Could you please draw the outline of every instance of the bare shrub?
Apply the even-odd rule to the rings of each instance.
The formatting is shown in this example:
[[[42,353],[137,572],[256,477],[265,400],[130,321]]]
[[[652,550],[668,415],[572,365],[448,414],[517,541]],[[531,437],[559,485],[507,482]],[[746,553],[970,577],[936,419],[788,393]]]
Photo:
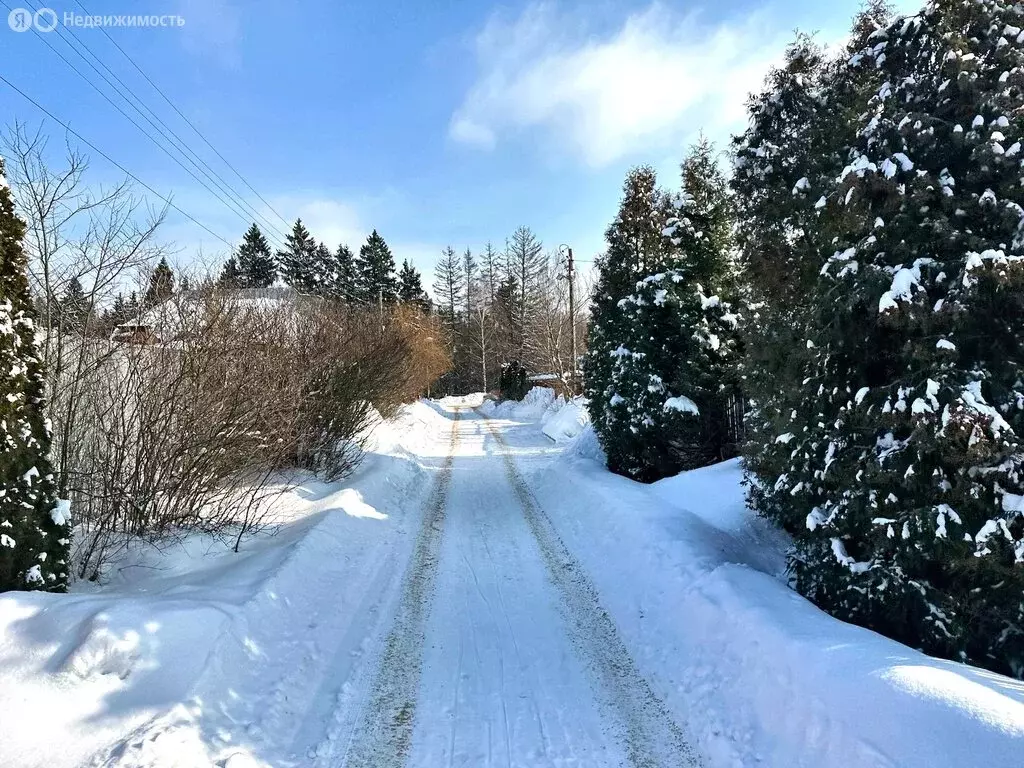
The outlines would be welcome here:
[[[153,239],[165,212],[148,210],[127,182],[97,192],[84,185],[87,160],[71,147],[59,167],[46,164],[44,137],[17,124],[1,137],[15,198],[28,223],[27,247],[33,292],[40,311],[53,435],[53,462],[60,496],[72,499],[76,576],[94,580],[117,553],[138,539],[165,540],[193,530],[230,538],[237,549],[242,537],[269,524],[275,500],[299,477],[294,470],[311,470],[332,481],[350,474],[361,458],[366,438],[378,415],[392,416],[401,404],[417,397],[450,365],[436,319],[414,307],[366,308],[299,295],[287,289],[233,290],[194,280],[152,295],[144,281],[126,317],[108,310],[134,277],[147,276],[166,253]]]

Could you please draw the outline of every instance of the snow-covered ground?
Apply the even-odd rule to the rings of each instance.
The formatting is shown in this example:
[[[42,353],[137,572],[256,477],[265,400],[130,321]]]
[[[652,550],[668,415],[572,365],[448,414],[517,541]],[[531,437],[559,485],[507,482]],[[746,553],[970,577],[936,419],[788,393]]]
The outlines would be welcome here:
[[[237,555],[226,544],[195,538],[169,549],[137,551],[124,558],[108,583],[64,595],[0,594],[0,766],[298,766],[584,766],[667,765],[818,767],[1017,765],[1024,753],[1024,683],[935,659],[823,614],[787,588],[781,576],[786,538],[744,509],[738,464],[730,462],[644,487],[605,471],[583,406],[535,389],[523,404],[496,404],[479,396],[414,404],[397,420],[377,427],[377,446],[356,476],[341,484],[303,483],[280,504],[281,532],[249,541]]]

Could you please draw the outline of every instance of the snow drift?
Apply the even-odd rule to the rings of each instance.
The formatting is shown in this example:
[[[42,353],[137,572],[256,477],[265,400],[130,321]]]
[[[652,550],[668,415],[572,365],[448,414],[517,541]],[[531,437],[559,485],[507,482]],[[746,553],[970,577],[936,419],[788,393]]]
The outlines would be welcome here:
[[[280,735],[296,726],[287,719],[303,711],[295,705],[315,694],[317,677],[355,663],[364,651],[360,643],[373,626],[408,543],[402,529],[404,512],[417,502],[425,486],[422,469],[409,455],[423,449],[439,417],[419,402],[394,422],[377,420],[369,437],[367,458],[349,481],[331,485],[309,478],[277,502],[278,534],[261,534],[247,541],[237,554],[228,542],[197,534],[175,542],[133,546],[110,570],[105,585],[78,582],[69,595],[15,592],[0,595],[0,766],[57,768],[113,760],[120,765],[280,765],[291,745]],[[355,626],[348,654],[341,661],[319,658],[315,649],[332,647],[348,626]],[[315,627],[301,617],[318,611],[316,603],[335,606]]]
[[[787,536],[746,510],[738,460],[687,473],[647,486],[613,475],[592,460],[580,460],[580,447],[536,475],[535,491],[567,544],[585,565],[643,672],[677,716],[712,768],[756,765],[816,768],[921,767],[1019,764],[1024,746],[1024,683],[972,667],[933,658],[867,630],[833,619],[787,587],[783,570]]]
[[[571,441],[582,433],[589,423],[589,416],[584,398],[580,397],[568,399],[561,395],[556,395],[553,389],[543,387],[533,387],[522,401],[503,401],[485,400],[479,408],[480,412],[489,417],[527,422],[536,421],[542,425],[542,432],[557,443],[566,443]]]

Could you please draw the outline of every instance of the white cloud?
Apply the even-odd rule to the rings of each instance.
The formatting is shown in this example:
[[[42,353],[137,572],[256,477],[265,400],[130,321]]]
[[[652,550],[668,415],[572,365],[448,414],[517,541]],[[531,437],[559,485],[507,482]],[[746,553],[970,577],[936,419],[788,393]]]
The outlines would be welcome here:
[[[355,207],[350,202],[319,196],[297,196],[279,197],[270,201],[274,209],[278,211],[290,222],[300,218],[308,231],[319,241],[325,242],[333,251],[341,242],[356,250],[371,231],[363,225],[361,218]],[[267,213],[266,218],[285,234],[290,233],[291,225],[286,226],[272,213]]]
[[[744,119],[746,94],[759,88],[769,66],[780,60],[790,31],[772,30],[766,19],[754,13],[739,21],[706,25],[694,14],[669,9],[657,2],[627,18],[617,30],[600,38],[587,35],[584,25],[544,2],[531,5],[515,21],[494,15],[473,42],[479,71],[476,81],[450,120],[449,133],[453,140],[485,148],[493,147],[504,134],[543,128],[593,166],[602,166],[635,152],[675,146],[702,127],[711,134],[736,126]]]

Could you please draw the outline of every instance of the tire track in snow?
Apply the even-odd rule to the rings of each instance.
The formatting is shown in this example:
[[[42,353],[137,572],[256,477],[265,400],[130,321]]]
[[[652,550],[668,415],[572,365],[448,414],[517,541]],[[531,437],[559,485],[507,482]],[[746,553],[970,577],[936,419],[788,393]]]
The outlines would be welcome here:
[[[342,764],[351,768],[399,768],[405,765],[412,737],[419,683],[422,669],[424,632],[432,601],[445,517],[445,508],[459,436],[458,428],[460,413],[454,410],[448,452],[426,505],[424,516],[404,579],[394,622],[385,640],[376,677],[371,687],[366,705]]]
[[[482,416],[491,435],[500,447],[508,479],[517,497],[529,527],[537,543],[552,583],[562,599],[572,642],[597,678],[620,722],[623,741],[628,760],[633,768],[696,768],[701,762],[680,728],[672,719],[665,705],[655,694],[641,674],[619,634],[614,622],[601,605],[596,587],[561,539],[547,515],[537,502],[519,470],[503,436],[490,420]]]

